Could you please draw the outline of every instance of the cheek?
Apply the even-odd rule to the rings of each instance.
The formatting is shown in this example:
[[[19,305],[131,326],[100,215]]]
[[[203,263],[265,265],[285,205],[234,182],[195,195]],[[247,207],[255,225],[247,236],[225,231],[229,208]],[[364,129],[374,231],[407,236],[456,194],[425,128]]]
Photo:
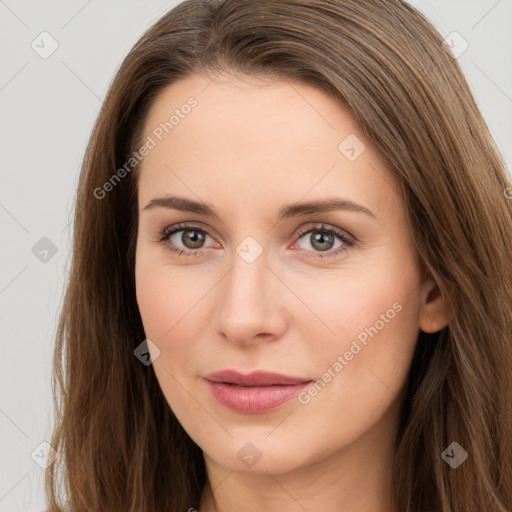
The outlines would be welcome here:
[[[175,310],[172,306],[171,296],[168,283],[158,278],[160,274],[156,271],[152,271],[147,267],[141,267],[139,266],[136,271],[136,282],[137,300],[139,309],[144,327],[146,336],[156,342],[161,339],[164,332],[173,326],[173,319],[172,317]]]
[[[389,268],[385,272],[362,274],[344,274],[343,286],[338,282],[324,288],[325,293],[317,296],[315,303],[318,313],[336,334],[318,336],[310,355],[317,371],[317,380],[298,398],[303,407],[307,417],[323,419],[315,422],[315,427],[328,437],[330,430],[329,424],[340,426],[335,438],[354,439],[381,419],[399,395],[407,378],[418,334],[419,290],[413,286],[418,277],[413,266],[410,273]],[[340,422],[340,415],[351,420]]]
[[[202,412],[195,402],[191,403],[189,395],[183,391],[182,385],[188,387],[189,380],[197,378],[197,364],[205,359],[204,348],[199,341],[204,338],[204,330],[210,325],[212,303],[211,296],[215,284],[219,278],[210,271],[192,266],[169,265],[161,255],[155,255],[155,251],[141,249],[135,270],[137,301],[146,337],[158,347],[158,357],[153,357],[153,368],[162,390],[170,406],[181,418],[193,413],[197,415]]]
[[[350,342],[356,338],[362,344],[376,336],[386,338],[385,334],[404,329],[410,333],[418,330],[418,288],[416,284],[419,277],[417,270],[413,265],[392,265],[384,263],[377,265],[366,264],[364,269],[347,267],[343,269],[303,276],[291,275],[287,276],[288,282],[293,282],[296,295],[304,299],[311,314],[299,314],[297,310],[293,322],[302,329],[316,330],[315,350],[321,348],[331,352],[350,348]]]
[[[207,292],[209,281],[199,271],[195,272],[167,264],[162,257],[155,257],[156,251],[138,249],[135,271],[137,302],[147,337],[161,343],[170,336],[177,327],[187,323],[190,328],[191,321],[190,319],[202,297]]]
[[[198,334],[195,329],[199,327],[198,315],[201,310],[199,302],[205,293],[200,282],[190,279],[190,274],[162,264],[161,259],[158,264],[152,264],[150,257],[144,260],[144,251],[141,250],[135,273],[137,299],[146,337],[152,341],[159,349],[158,357],[153,357],[153,368],[162,390],[172,410],[185,411],[187,407],[194,409],[178,383],[187,381],[189,371],[198,357],[192,353],[197,348],[191,340],[198,339]]]

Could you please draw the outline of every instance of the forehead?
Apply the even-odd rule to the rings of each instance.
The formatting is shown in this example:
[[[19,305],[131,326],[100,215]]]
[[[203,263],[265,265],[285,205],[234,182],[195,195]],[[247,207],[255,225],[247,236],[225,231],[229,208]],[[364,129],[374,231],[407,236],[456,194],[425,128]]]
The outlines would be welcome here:
[[[236,156],[244,152],[260,151],[262,144],[266,144],[266,154],[278,155],[295,143],[311,141],[300,153],[295,150],[296,158],[300,158],[303,152],[313,148],[334,150],[336,155],[341,136],[358,133],[359,137],[364,137],[356,122],[341,106],[338,102],[322,91],[311,86],[286,80],[270,79],[265,80],[255,77],[237,77],[221,75],[213,79],[195,73],[169,86],[159,95],[149,111],[144,130],[149,134],[171,119],[172,128],[163,134],[166,141],[180,145],[192,135],[201,142],[203,150],[233,148],[225,157]],[[188,108],[187,104],[192,99],[197,104],[192,108]],[[270,139],[274,144],[268,145]]]
[[[140,165],[139,202],[148,201],[156,194],[185,193],[199,195],[216,191],[216,197],[234,200],[232,192],[268,202],[269,193],[281,199],[297,200],[307,193],[324,195],[338,189],[340,193],[354,194],[364,199],[370,188],[383,197],[393,192],[393,178],[389,164],[350,114],[333,98],[315,87],[287,80],[263,80],[253,77],[240,78],[222,75],[214,79],[198,74],[189,76],[170,85],[159,95],[149,111],[144,128],[144,139],[151,138],[155,145]]]

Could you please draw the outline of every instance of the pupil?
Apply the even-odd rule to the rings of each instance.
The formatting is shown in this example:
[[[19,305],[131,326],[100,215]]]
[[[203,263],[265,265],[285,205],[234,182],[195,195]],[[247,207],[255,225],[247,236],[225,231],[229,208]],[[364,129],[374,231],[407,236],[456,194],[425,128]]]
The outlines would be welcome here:
[[[318,250],[323,251],[330,249],[332,245],[332,235],[328,233],[317,232],[316,234],[312,234],[312,246],[318,249]],[[323,245],[327,243],[327,246]]]
[[[183,232],[182,241],[184,244],[186,246],[193,249],[201,246],[204,240],[204,235],[194,230],[188,230]]]

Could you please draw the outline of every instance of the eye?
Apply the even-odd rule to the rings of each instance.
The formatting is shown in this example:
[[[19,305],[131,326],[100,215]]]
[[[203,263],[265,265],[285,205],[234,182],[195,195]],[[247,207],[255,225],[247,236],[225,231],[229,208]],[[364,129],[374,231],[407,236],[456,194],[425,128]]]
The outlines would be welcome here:
[[[168,241],[167,248],[172,252],[176,252],[182,255],[196,255],[201,253],[207,238],[211,238],[209,234],[204,230],[195,225],[183,224],[178,224],[171,229],[167,229],[162,232],[159,241],[162,242]]]
[[[351,247],[355,245],[355,239],[340,229],[322,224],[319,226],[311,226],[304,228],[299,232],[297,241],[294,245],[300,242],[304,243],[300,248],[308,253],[312,253],[308,257],[318,258],[333,257],[338,256],[345,252]],[[195,225],[187,224],[179,224],[160,232],[159,242],[166,242],[166,248],[172,252],[187,256],[199,255],[207,251],[205,245],[208,238],[213,239],[205,230]]]
[[[303,229],[299,234],[299,239],[297,243],[301,241],[305,242],[301,248],[312,253],[311,257],[316,257],[321,258],[338,256],[346,251],[351,247],[355,245],[355,240],[345,232],[337,228],[328,226],[322,224],[321,226],[316,226]]]

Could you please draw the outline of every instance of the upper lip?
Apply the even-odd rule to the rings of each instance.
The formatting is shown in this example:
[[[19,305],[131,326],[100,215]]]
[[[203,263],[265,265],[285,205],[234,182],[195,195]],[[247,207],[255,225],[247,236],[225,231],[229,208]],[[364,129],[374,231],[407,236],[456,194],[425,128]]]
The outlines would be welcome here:
[[[228,383],[243,386],[260,386],[283,385],[290,385],[308,382],[312,380],[299,377],[290,376],[271,372],[260,371],[256,371],[246,375],[234,370],[228,369],[208,374],[204,378],[213,382],[217,382]]]

